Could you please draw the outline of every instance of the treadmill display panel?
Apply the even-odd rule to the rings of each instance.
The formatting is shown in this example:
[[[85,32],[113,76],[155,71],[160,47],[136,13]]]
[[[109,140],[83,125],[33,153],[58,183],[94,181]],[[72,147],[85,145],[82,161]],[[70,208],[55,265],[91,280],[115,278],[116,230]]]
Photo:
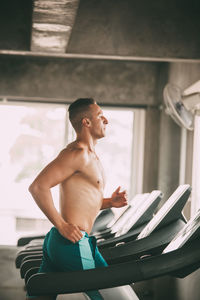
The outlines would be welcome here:
[[[151,234],[160,224],[163,220],[168,214],[168,213],[172,211],[174,207],[177,203],[188,190],[189,188],[190,190],[190,186],[186,184],[187,185],[180,185],[170,197],[163,205],[155,215],[152,220],[148,223],[138,236],[137,239],[137,240],[143,238],[144,238]]]
[[[128,219],[132,216],[133,212],[134,211],[138,209],[143,203],[145,200],[149,195],[150,194],[146,193],[144,194],[138,194],[130,201],[129,205],[125,211],[123,213],[116,221],[112,226],[112,231],[110,232],[114,233],[121,229],[127,221],[127,219]]]
[[[200,231],[200,209],[188,222],[179,232],[164,250],[163,253],[165,253],[176,250],[181,247],[187,242],[194,237],[195,234],[199,231]]]
[[[158,190],[153,190],[150,195],[144,199],[144,203],[143,203],[134,209],[128,220],[126,220],[126,222],[122,228],[117,232],[116,237],[127,233],[133,226],[135,224],[141,219],[141,223],[143,223],[147,220],[146,219],[150,220],[148,216],[152,216],[152,208],[151,208],[155,201],[157,201],[158,197],[162,198],[162,192]]]

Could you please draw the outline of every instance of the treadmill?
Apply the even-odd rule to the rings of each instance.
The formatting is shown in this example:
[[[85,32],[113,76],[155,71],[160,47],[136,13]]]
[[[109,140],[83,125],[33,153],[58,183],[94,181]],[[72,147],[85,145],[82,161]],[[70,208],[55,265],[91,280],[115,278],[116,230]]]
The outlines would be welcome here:
[[[200,267],[200,257],[199,253],[200,245],[200,211],[198,211],[196,215],[183,227],[161,254],[144,258],[143,259],[131,260],[127,262],[116,264],[106,267],[95,269],[81,271],[46,273],[34,274],[29,277],[26,284],[27,291],[31,295],[46,295],[75,293],[99,289],[105,300],[134,300],[139,299],[133,290],[131,292],[129,284],[167,275],[180,278],[184,278]],[[118,287],[116,293],[113,287]]]
[[[95,236],[98,239],[103,239],[107,238],[111,236],[114,236],[117,231],[120,230],[127,221],[130,217],[131,218],[134,213],[138,208],[138,207],[143,206],[146,201],[149,198],[150,194],[148,193],[144,193],[146,194],[138,194],[130,201],[129,205],[126,206],[124,211],[115,219],[111,220],[111,222],[109,222],[105,229],[101,231],[92,231],[92,233],[91,234]]]
[[[186,221],[182,213],[182,210],[190,194],[191,190],[190,185],[180,185],[176,190],[171,196],[168,200],[161,208],[154,217],[147,225],[144,229],[145,232],[147,227],[151,228],[150,224],[156,224],[153,229],[151,234],[143,238],[137,238],[137,240],[125,243],[120,243],[113,247],[108,248],[100,249],[101,253],[105,259],[109,264],[114,264],[128,261],[134,259],[136,259],[143,255],[149,255],[161,253],[164,248],[174,237],[181,228],[185,225]],[[38,254],[32,254],[22,257],[20,271],[22,279],[26,275],[27,271],[33,267],[35,268],[39,268],[41,261],[42,257],[42,253]]]
[[[131,259],[135,259],[140,257],[144,255],[153,255],[161,253],[166,246],[176,235],[184,226],[187,222],[182,212],[183,209],[190,195],[191,191],[190,185],[180,185],[175,191],[163,205],[154,216],[151,221],[147,224],[141,232],[136,238],[136,239],[125,243],[121,242],[117,243],[114,247],[109,247],[100,249],[102,256],[107,260],[108,264],[112,264],[127,261]]]
[[[122,227],[127,220],[131,226],[131,231],[129,235],[123,234],[123,241],[128,240],[135,238],[146,224],[148,220],[150,220],[161,199],[162,195],[161,191],[152,191],[148,198],[146,194],[142,195],[140,202],[137,200],[137,206],[133,205],[128,209],[126,210],[126,214],[123,214],[118,220],[118,225]],[[42,255],[42,245],[37,246],[24,249],[19,251],[16,258],[16,267],[19,268],[23,259],[27,256],[34,255],[41,259]],[[111,239],[109,244],[109,240],[104,241],[100,241],[100,243],[98,243],[99,249],[107,247],[117,243],[120,237],[117,237],[115,243],[115,238]],[[145,199],[144,203],[143,203],[142,199]],[[121,222],[119,225],[119,221]],[[139,204],[142,203],[142,205]]]
[[[131,227],[133,227],[134,220],[130,218],[129,221],[125,225],[120,231],[116,233],[115,237],[103,242],[100,242],[98,245],[100,250],[106,247],[111,247],[117,245],[121,245],[128,242],[132,242],[133,240],[142,238],[141,231],[144,235],[143,238],[147,236],[152,232],[157,230],[162,228],[171,223],[178,221],[178,223],[185,223],[186,219],[182,213],[182,210],[191,193],[191,189],[190,185],[186,184],[184,185],[180,185],[164,204],[149,222],[140,227],[141,230],[137,232],[130,230]],[[142,213],[141,208],[139,208],[139,214]],[[151,232],[146,230],[150,227]],[[147,207],[149,204],[147,201],[146,203]]]

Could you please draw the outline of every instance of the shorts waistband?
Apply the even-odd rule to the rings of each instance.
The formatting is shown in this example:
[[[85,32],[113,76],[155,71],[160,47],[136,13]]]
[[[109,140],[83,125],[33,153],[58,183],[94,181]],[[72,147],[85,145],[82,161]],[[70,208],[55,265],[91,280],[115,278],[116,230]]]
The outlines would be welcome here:
[[[88,233],[86,231],[82,230],[79,231],[83,234],[83,237],[86,237],[84,236],[89,237]]]
[[[82,233],[83,237],[89,237],[88,233],[86,231],[82,230],[79,231]],[[50,229],[53,230],[54,230],[59,233],[58,229],[54,226]]]

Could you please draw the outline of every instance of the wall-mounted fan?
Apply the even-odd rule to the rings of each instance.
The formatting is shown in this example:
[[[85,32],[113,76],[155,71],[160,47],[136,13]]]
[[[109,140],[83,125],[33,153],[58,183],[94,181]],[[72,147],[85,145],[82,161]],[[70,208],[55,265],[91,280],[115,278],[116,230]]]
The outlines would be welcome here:
[[[189,130],[194,130],[193,143],[193,155],[192,178],[192,194],[191,209],[192,213],[196,212],[200,207],[200,202],[196,200],[199,199],[200,191],[199,179],[200,169],[200,142],[199,138],[200,134],[200,114],[199,116],[200,108],[200,80],[183,91],[175,85],[169,83],[165,86],[164,91],[164,100],[166,107],[166,111],[175,121],[179,125]],[[185,182],[185,169],[186,155],[187,139],[187,135],[186,130],[182,130],[181,139],[180,167],[180,182]]]
[[[163,94],[164,94],[164,100],[166,107],[166,113],[168,113],[174,120],[179,126],[183,126],[189,130],[193,130],[194,128],[194,117],[195,111],[200,109],[200,80],[199,80],[188,88],[183,91],[177,86],[173,84],[169,83],[165,86]]]

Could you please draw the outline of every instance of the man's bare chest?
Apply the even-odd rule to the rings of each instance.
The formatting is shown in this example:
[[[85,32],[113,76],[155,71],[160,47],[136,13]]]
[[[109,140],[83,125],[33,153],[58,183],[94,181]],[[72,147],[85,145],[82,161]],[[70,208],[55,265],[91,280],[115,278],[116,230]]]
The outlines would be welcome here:
[[[101,186],[99,187],[104,188],[105,182],[105,176],[104,172],[103,167],[100,161],[97,157],[91,157],[91,158],[88,163],[84,168],[83,173],[88,179],[96,185]]]

